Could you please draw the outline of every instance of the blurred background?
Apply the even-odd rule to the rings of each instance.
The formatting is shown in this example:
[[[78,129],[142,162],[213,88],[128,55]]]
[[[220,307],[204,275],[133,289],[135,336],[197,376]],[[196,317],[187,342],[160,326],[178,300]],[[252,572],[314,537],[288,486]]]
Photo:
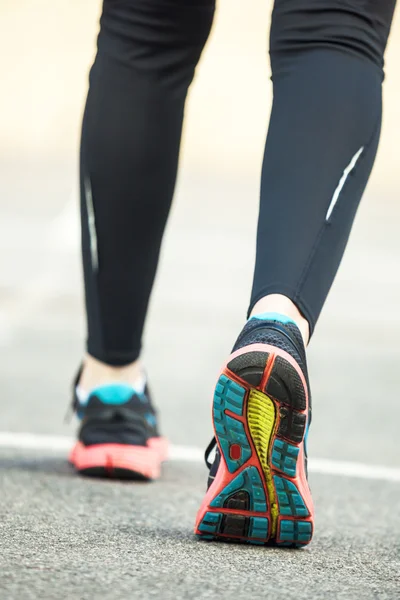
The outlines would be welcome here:
[[[70,384],[82,354],[85,332],[83,312],[77,208],[77,163],[80,123],[87,86],[88,70],[94,56],[100,0],[17,0],[0,0],[0,68],[2,87],[0,99],[0,343],[1,427],[5,431],[70,434],[74,427],[63,424],[63,416],[70,398]],[[177,443],[201,446],[209,441],[211,426],[209,419],[212,386],[219,367],[245,318],[253,268],[260,168],[271,100],[267,46],[271,2],[252,0],[249,11],[240,0],[220,0],[214,27],[189,98],[177,193],[164,244],[162,262],[152,300],[145,342],[146,362],[166,433]],[[311,445],[316,456],[398,465],[397,425],[400,415],[398,392],[400,273],[399,197],[400,81],[400,18],[394,24],[387,56],[384,127],[378,159],[351,238],[350,246],[310,348],[315,414]],[[191,410],[180,410],[189,403]]]

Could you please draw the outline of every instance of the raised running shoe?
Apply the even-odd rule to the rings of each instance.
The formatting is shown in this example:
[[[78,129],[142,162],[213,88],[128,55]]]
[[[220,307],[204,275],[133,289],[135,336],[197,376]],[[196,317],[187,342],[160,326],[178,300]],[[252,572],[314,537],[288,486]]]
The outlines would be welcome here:
[[[168,444],[167,439],[159,435],[156,412],[151,401],[148,387],[140,394],[130,385],[114,383],[94,388],[85,402],[80,401],[74,388],[73,408],[81,422],[78,434],[78,440],[70,454],[69,461],[79,473],[93,476],[151,480],[160,477],[161,463],[167,458]]]
[[[213,421],[215,436],[206,453],[206,461],[214,445],[216,449],[213,463],[207,462],[210,469],[207,493],[197,514],[195,533],[202,539],[234,541],[258,544],[276,544],[280,546],[302,546],[310,543],[313,533],[313,504],[307,479],[306,439],[311,418],[311,402],[307,371],[305,349],[300,331],[294,322],[282,315],[267,313],[249,319],[241,333],[226,364],[222,370],[215,388],[213,404]]]

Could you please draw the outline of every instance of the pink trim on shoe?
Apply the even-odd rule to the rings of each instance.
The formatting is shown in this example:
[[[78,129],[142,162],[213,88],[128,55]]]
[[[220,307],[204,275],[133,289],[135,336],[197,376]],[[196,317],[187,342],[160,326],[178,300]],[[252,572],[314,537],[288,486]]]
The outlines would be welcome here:
[[[150,438],[147,446],[140,446],[117,444],[99,444],[86,446],[80,442],[76,443],[69,456],[69,462],[80,472],[97,468],[104,468],[106,475],[113,476],[115,470],[120,469],[125,470],[149,479],[157,479],[161,473],[161,463],[167,459],[169,446],[167,438],[162,437]]]

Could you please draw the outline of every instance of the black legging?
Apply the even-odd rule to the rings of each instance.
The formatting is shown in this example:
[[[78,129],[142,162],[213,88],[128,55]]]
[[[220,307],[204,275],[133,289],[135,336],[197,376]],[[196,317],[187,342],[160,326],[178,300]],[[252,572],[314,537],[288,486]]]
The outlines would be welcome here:
[[[104,0],[97,56],[90,74],[90,86],[83,123],[81,153],[82,241],[88,327],[88,353],[110,365],[124,365],[139,357],[144,321],[157,266],[161,242],[174,191],[185,100],[198,61],[212,25],[215,0]],[[276,0],[273,13],[270,44],[274,99],[263,165],[255,273],[250,308],[263,296],[276,292],[290,297],[304,315],[313,330],[340,263],[361,196],[373,166],[380,133],[383,57],[396,0]]]

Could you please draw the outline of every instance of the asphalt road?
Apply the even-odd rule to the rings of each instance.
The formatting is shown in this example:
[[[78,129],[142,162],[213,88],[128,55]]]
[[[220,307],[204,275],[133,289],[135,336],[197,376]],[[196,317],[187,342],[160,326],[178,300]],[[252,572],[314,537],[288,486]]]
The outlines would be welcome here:
[[[396,599],[400,597],[400,479],[390,481],[385,468],[400,475],[399,428],[399,362],[400,238],[398,231],[400,208],[394,193],[382,195],[373,187],[364,201],[347,255],[310,348],[310,367],[313,385],[314,417],[309,449],[312,457],[334,461],[342,475],[312,472],[311,481],[317,512],[315,539],[309,548],[296,551],[200,542],[192,535],[194,517],[206,485],[206,468],[199,461],[173,461],[165,466],[161,480],[151,485],[80,479],[72,473],[63,450],[49,451],[39,445],[46,435],[72,436],[76,424],[63,424],[72,375],[80,359],[84,333],[76,222],[72,197],[74,164],[18,158],[0,160],[1,189],[0,210],[0,432],[8,432],[37,434],[38,447],[0,448],[0,599],[46,599],[247,598]],[[145,355],[152,386],[161,411],[163,428],[174,444],[200,448],[209,442],[211,393],[215,376],[243,321],[251,279],[257,199],[256,180],[219,178],[186,172],[182,176],[166,240],[146,334]],[[364,464],[364,477],[345,476],[347,464],[355,462]]]

